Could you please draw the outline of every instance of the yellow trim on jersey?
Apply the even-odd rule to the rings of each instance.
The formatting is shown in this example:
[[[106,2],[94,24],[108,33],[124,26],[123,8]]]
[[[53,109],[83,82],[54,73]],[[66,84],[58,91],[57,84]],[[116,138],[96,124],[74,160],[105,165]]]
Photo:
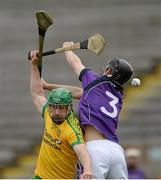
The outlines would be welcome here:
[[[83,134],[79,125],[79,122],[74,116],[72,111],[67,118],[62,124],[58,125],[53,122],[49,115],[49,109],[47,105],[44,105],[42,112],[42,116],[44,117],[45,123],[45,128],[41,146],[37,163],[37,166],[35,172],[35,176],[38,176],[44,179],[71,179],[76,178],[76,164],[77,158],[76,154],[73,149],[73,145],[80,144],[84,143],[83,136]]]

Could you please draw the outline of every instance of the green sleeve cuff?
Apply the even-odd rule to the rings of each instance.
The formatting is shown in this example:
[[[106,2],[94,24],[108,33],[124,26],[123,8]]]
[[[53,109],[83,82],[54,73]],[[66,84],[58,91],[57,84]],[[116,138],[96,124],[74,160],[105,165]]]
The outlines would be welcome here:
[[[76,142],[75,142],[71,144],[72,148],[76,145],[82,144],[86,144],[84,142],[78,141]]]

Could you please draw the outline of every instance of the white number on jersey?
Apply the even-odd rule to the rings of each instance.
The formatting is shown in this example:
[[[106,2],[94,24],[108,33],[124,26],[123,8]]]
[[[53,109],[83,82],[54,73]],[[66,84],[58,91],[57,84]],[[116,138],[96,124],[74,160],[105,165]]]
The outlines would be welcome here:
[[[118,112],[118,111],[116,107],[117,102],[118,104],[118,98],[111,93],[112,92],[106,91],[106,95],[113,99],[113,100],[109,102],[109,105],[113,108],[113,112],[111,112],[107,111],[105,107],[100,107],[101,111],[105,114],[113,118],[115,118],[117,116]]]

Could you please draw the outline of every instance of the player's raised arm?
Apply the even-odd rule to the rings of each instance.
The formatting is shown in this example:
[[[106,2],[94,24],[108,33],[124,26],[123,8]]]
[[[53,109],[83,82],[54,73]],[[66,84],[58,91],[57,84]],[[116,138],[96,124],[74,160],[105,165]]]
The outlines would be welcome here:
[[[36,105],[38,112],[42,113],[42,108],[45,103],[46,103],[46,99],[44,93],[44,92],[41,81],[40,76],[40,74],[38,68],[38,63],[37,52],[39,52],[35,50],[31,52],[31,60],[32,58],[31,65],[31,72],[30,85],[30,89],[34,104]]]
[[[57,88],[63,88],[67,89],[72,93],[72,97],[75,99],[80,99],[81,95],[82,97],[82,92],[83,92],[82,88],[76,87],[77,86],[66,85],[56,84],[52,84],[47,82],[43,79],[41,79],[42,85],[43,85],[43,89],[46,89],[50,91]]]
[[[66,59],[68,63],[73,69],[74,71],[77,75],[79,78],[80,73],[85,67],[82,63],[80,59],[76,54],[71,51],[66,51],[65,53]],[[63,45],[63,47],[67,47],[72,45],[74,43],[72,42],[64,42]]]

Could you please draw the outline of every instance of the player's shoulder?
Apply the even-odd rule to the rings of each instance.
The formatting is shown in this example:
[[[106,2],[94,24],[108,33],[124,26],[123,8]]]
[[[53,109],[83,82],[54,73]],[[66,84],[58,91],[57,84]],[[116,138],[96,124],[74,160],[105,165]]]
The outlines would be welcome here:
[[[70,131],[76,132],[81,131],[81,129],[80,124],[78,120],[73,114],[72,112],[68,117],[66,121],[67,127]]]
[[[77,144],[84,143],[83,133],[81,127],[77,118],[71,115],[70,115],[66,121],[68,126],[66,129],[66,136],[69,141],[73,143],[71,145],[72,147]]]
[[[79,80],[82,81],[84,76],[86,78],[89,76],[96,76],[97,78],[98,75],[99,74],[90,69],[86,68],[85,68],[83,69],[82,69],[81,73],[80,71]]]

